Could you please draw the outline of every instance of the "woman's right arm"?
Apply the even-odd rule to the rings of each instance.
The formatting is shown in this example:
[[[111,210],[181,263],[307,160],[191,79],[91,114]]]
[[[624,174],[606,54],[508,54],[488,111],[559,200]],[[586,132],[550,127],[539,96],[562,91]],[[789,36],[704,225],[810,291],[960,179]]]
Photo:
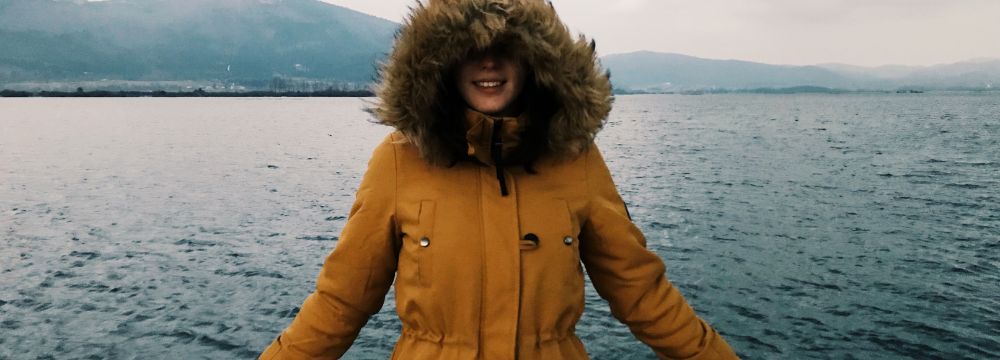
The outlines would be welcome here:
[[[308,296],[291,325],[281,333],[260,356],[260,360],[293,359],[339,359],[349,348],[368,319],[381,309],[386,294],[392,283],[396,269],[398,248],[395,214],[396,177],[395,172],[395,151],[389,136],[375,150],[359,188],[347,222],[334,249],[327,258],[316,283],[316,290]]]
[[[627,326],[639,340],[651,347],[659,359],[714,360],[730,360],[739,358],[718,332],[698,317],[679,292],[666,277],[664,263],[656,254],[646,248],[646,238],[631,220],[625,205],[614,184],[610,173],[596,145],[587,152],[587,182],[591,192],[586,221],[581,230],[580,240],[581,258],[599,295],[608,301],[613,315]]]

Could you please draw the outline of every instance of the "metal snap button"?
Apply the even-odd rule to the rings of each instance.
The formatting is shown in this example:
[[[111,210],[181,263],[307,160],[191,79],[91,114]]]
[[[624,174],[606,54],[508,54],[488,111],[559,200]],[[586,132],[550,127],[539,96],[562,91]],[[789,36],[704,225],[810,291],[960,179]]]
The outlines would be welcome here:
[[[419,245],[422,247],[428,247],[430,244],[430,240],[427,236],[423,237],[419,240]]]
[[[574,238],[570,236],[566,236],[563,240],[564,244],[568,245],[572,245],[574,240]]]

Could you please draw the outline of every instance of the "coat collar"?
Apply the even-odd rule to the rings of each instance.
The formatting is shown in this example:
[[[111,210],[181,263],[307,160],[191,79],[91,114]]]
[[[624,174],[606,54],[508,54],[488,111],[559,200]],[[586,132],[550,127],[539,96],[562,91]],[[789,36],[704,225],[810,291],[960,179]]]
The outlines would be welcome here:
[[[474,158],[485,165],[495,165],[493,150],[494,130],[499,128],[500,134],[499,138],[502,162],[506,162],[517,147],[521,144],[522,134],[527,126],[529,120],[526,114],[515,117],[502,117],[492,116],[467,108],[465,119],[467,147],[467,154],[470,158]]]

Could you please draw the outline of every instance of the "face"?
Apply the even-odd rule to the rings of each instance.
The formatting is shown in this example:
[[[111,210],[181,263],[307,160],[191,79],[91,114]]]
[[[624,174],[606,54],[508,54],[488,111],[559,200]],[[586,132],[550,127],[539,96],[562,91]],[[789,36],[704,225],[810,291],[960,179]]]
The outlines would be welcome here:
[[[457,87],[462,97],[471,108],[485,114],[501,116],[518,115],[513,113],[515,103],[523,88],[525,80],[525,70],[521,62],[504,55],[489,53],[473,55],[458,66]]]

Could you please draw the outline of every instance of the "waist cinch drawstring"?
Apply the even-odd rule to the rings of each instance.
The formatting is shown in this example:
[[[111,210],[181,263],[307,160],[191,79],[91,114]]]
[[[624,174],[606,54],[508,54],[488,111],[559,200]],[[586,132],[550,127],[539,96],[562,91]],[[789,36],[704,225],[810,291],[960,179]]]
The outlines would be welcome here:
[[[491,146],[491,154],[496,170],[497,177],[500,187],[502,196],[508,196],[508,190],[503,171],[502,154],[502,146],[503,146],[501,133],[502,129],[502,119],[494,119]]]

